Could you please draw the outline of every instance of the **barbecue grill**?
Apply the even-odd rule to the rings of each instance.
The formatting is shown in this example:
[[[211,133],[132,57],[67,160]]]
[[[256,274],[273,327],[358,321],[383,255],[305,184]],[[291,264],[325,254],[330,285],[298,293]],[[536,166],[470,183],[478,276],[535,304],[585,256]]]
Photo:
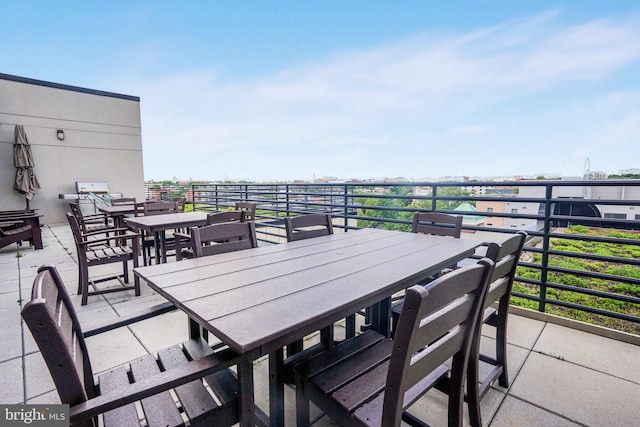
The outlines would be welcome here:
[[[123,193],[110,193],[107,182],[83,182],[79,181],[75,183],[76,193],[69,193],[59,194],[59,199],[68,200],[73,200],[78,203],[84,215],[85,214],[93,214],[97,213],[97,207],[105,205],[110,205],[111,198],[116,198],[123,197]]]

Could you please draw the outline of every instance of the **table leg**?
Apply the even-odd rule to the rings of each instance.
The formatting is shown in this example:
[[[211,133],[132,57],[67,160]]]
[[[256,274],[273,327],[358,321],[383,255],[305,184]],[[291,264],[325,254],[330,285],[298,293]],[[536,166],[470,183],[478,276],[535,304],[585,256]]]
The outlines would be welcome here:
[[[161,232],[155,232],[154,235],[154,242],[155,256],[156,264],[160,264],[162,262],[161,257],[161,240],[162,242],[161,236]]]
[[[271,427],[275,427],[284,426],[284,382],[283,378],[284,372],[284,349],[281,348],[269,354],[269,404],[270,410],[269,415]]]
[[[166,263],[167,261],[166,240],[166,231],[161,231],[160,236],[161,242],[160,247],[162,259],[162,263]]]
[[[205,329],[200,326],[196,321],[191,318],[188,319],[189,323],[189,335],[191,339],[196,339],[201,337],[206,341],[208,341],[208,330]]]
[[[370,328],[376,331],[385,336],[389,337],[390,335],[391,304],[391,298],[386,298],[373,306],[371,311],[372,313],[371,326]]]
[[[239,398],[240,408],[240,426],[245,427],[254,427],[256,420],[254,396],[254,387],[253,364],[249,358],[244,358],[238,365],[238,377],[240,388],[240,394]]]

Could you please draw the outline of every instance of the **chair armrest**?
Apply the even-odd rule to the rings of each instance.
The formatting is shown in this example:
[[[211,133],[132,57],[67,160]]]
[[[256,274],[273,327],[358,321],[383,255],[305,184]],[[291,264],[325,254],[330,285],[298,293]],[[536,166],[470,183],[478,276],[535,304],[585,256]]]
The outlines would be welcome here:
[[[86,338],[106,332],[141,321],[145,320],[164,314],[177,310],[177,307],[170,302],[166,302],[151,307],[148,309],[127,317],[121,318],[117,321],[102,325],[89,330],[84,331],[84,337]]]
[[[95,214],[84,214],[82,215],[82,219],[86,221],[87,220],[104,219],[108,219],[110,216],[106,214],[102,213],[97,213]]]
[[[117,393],[111,393],[97,397],[70,407],[70,420],[72,424],[84,419],[90,418],[108,411],[176,387],[207,376],[216,372],[237,364],[246,356],[242,356],[228,348],[154,375],[142,379],[123,388]]]
[[[91,237],[104,234],[111,233],[124,233],[122,234],[118,234],[116,238],[126,238],[129,236],[141,236],[137,233],[133,233],[131,229],[125,228],[119,228],[111,227],[107,229],[96,230],[84,233],[81,233],[81,238],[82,236],[84,242],[86,237]],[[107,238],[112,239],[112,236]]]
[[[0,218],[0,228],[12,227],[15,226],[24,224],[25,221],[22,219],[10,219]]]

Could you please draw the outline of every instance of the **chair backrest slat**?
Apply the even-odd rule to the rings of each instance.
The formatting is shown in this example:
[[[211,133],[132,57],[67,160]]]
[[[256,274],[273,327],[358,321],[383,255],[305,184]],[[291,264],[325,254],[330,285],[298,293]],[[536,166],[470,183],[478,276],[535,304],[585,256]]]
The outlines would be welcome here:
[[[462,216],[456,215],[452,215],[436,212],[415,212],[414,215],[412,228],[412,232],[419,233],[443,236],[450,236],[455,238],[459,238],[461,234],[462,224]]]
[[[241,210],[231,210],[229,211],[223,211],[219,212],[211,213],[207,215],[207,225],[229,222],[240,221],[245,221],[245,211]]]
[[[88,356],[86,345],[78,319],[66,289],[55,267],[51,266],[44,266],[39,269],[33,286],[31,300],[23,308],[22,315],[34,338],[50,371],[62,403],[75,404],[85,401],[95,396],[92,371]]]
[[[256,210],[257,206],[256,203],[250,202],[235,202],[235,209],[244,211],[244,221],[255,221]]]
[[[195,257],[199,257],[252,248],[257,247],[257,241],[255,229],[255,224],[252,222],[228,222],[226,223],[214,224],[201,227],[191,227],[192,245]]]
[[[453,357],[452,374],[452,383],[458,386],[457,395],[461,401],[469,356],[473,339],[479,333],[480,321],[480,312],[494,265],[490,259],[483,259],[479,263],[453,271],[435,280],[424,287],[419,285],[409,288],[406,293],[403,308],[394,338],[394,346],[391,354],[384,399],[382,425],[400,425],[405,396],[407,392],[422,381],[448,358]]]
[[[164,201],[160,202],[149,202],[144,204],[144,216],[155,215],[159,215],[163,214],[176,213],[180,212],[178,208],[178,204],[175,202],[169,202]]]
[[[488,245],[486,256],[494,261],[496,265],[490,281],[489,289],[487,297],[485,301],[485,307],[487,307],[504,295],[510,295],[519,260],[527,235],[525,231],[519,231],[501,244],[492,243]]]
[[[285,218],[285,228],[287,237],[287,241],[295,241],[310,238],[333,234],[333,228],[331,216],[330,214],[304,214],[298,216]]]

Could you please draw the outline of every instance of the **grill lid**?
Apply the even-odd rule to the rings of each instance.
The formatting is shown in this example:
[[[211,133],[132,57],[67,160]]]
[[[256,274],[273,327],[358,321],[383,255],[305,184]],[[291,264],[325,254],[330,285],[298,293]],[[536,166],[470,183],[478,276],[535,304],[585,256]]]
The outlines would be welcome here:
[[[108,184],[105,182],[76,182],[76,189],[77,193],[81,194],[86,193],[107,193],[109,192],[108,188]]]

